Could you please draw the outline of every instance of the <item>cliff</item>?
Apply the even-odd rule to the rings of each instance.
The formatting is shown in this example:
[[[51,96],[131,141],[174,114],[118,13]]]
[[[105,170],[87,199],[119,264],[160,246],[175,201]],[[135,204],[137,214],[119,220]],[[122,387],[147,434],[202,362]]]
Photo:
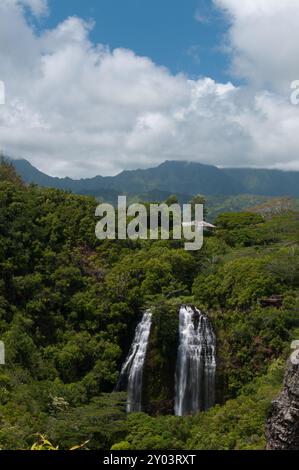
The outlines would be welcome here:
[[[285,376],[283,390],[276,400],[273,401],[269,418],[266,425],[267,450],[299,450],[299,341],[293,342],[293,351],[288,362]]]

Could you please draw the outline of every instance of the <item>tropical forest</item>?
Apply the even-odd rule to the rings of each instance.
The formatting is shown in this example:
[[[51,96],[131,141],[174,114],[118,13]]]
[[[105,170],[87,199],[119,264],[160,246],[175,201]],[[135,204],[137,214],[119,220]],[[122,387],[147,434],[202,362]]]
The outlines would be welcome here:
[[[5,347],[5,363],[0,365],[0,448],[4,450],[47,448],[66,450],[79,446],[87,450],[261,450],[267,448],[267,428],[274,401],[283,390],[291,343],[299,339],[299,215],[297,206],[276,199],[236,211],[217,209],[217,214],[212,215],[203,195],[194,195],[190,203],[204,203],[205,218],[215,228],[204,231],[204,246],[198,251],[185,251],[184,240],[169,239],[147,240],[98,240],[95,235],[97,199],[93,196],[76,194],[68,191],[25,183],[8,160],[2,159],[0,167],[0,339]],[[178,199],[174,194],[163,202],[168,206]]]

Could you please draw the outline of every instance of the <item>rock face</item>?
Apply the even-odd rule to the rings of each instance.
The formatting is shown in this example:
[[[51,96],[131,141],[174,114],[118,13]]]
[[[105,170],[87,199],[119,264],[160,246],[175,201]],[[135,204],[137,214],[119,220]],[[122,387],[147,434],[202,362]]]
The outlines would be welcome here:
[[[284,387],[282,392],[278,398],[272,403],[272,408],[271,413],[266,425],[267,450],[299,450],[299,349],[295,349],[288,362],[284,382]]]

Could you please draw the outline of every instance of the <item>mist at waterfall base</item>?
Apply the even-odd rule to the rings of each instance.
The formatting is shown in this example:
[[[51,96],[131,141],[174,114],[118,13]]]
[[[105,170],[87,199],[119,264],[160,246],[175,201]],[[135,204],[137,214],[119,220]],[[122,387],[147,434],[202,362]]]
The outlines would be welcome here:
[[[174,411],[176,416],[182,416],[207,410],[215,404],[216,344],[216,338],[209,318],[197,309],[189,306],[181,306],[179,313],[179,342],[175,378],[175,384]],[[134,338],[128,355],[122,367],[116,390],[127,390],[127,413],[142,411],[142,384],[143,372],[152,324],[152,312],[146,311],[136,328]]]
[[[142,410],[142,384],[143,370],[152,322],[152,313],[148,311],[143,314],[142,319],[136,328],[134,338],[128,355],[122,367],[118,384],[116,388],[117,390],[121,390],[127,381],[127,392],[128,396],[127,401],[127,412],[137,412]]]
[[[206,411],[214,405],[215,399],[216,346],[216,340],[211,323],[208,317],[195,308],[185,306],[181,306],[179,316],[179,336],[180,336],[177,361],[175,384],[175,415],[182,416],[194,413],[198,411]]]

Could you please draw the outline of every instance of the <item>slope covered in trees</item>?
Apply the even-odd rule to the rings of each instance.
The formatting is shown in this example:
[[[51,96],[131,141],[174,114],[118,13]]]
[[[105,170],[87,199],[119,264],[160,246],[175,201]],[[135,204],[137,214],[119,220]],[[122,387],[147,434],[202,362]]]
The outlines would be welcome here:
[[[91,197],[78,196],[58,190],[24,185],[9,165],[0,165],[0,338],[6,345],[6,366],[0,366],[0,447],[4,449],[30,448],[37,439],[37,434],[43,434],[62,449],[88,441],[87,448],[171,449],[260,448],[264,446],[264,423],[271,399],[277,394],[282,382],[283,360],[288,356],[289,342],[299,334],[298,298],[299,272],[299,215],[292,211],[265,219],[261,215],[247,213],[221,214],[216,221],[217,231],[206,237],[203,249],[197,252],[185,252],[181,241],[98,241],[94,234],[96,201]],[[173,371],[176,355],[176,343],[178,306],[183,302],[195,304],[209,314],[217,335],[218,373],[217,406],[208,412],[189,417],[164,416],[163,403],[172,399]],[[125,415],[125,393],[112,393],[116,384],[121,364],[129,349],[136,324],[147,306],[153,307],[156,325],[151,336],[144,393],[148,413]]]

